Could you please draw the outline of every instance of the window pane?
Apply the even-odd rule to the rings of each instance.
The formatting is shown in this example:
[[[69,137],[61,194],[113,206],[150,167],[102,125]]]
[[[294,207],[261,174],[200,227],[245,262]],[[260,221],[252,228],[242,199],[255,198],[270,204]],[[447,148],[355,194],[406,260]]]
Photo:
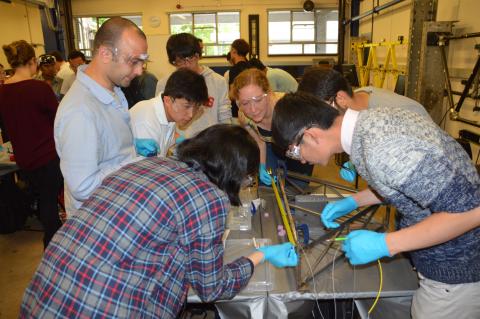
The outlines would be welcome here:
[[[316,47],[316,53],[319,54],[336,54],[337,52],[337,46],[339,46],[335,43],[336,44],[317,44]]]
[[[329,42],[333,41],[334,42],[338,41],[338,10],[328,9],[323,9],[321,10],[317,10],[317,17],[316,21],[317,33],[317,42]]]
[[[210,43],[216,43],[216,15],[211,13],[207,14],[194,14],[194,35],[202,39],[205,44]]]
[[[290,22],[291,12],[289,11],[269,11],[268,14],[268,21],[271,22],[286,22],[284,21]]]
[[[191,33],[202,40],[204,45],[203,56],[222,56],[229,52],[231,42],[240,37],[240,12],[214,12],[212,13],[182,13],[170,15],[170,33],[173,34],[183,32]]]
[[[90,17],[82,17],[80,18],[76,18],[76,29],[77,45],[80,50],[90,50],[93,46],[93,42],[95,34],[97,30],[97,23],[96,18]]]
[[[292,41],[314,41],[315,39],[314,12],[293,12],[292,33]]]
[[[110,18],[106,17],[98,17],[98,27],[99,27]]]
[[[316,45],[314,44],[305,44],[304,47],[304,54],[315,54],[318,53],[314,50],[316,50]]]
[[[207,56],[221,56],[225,55],[229,52],[230,48],[230,46],[228,45],[215,45],[213,46],[206,46],[204,49],[204,55]]]
[[[240,38],[240,12],[217,12],[218,30],[218,44],[226,44],[230,45],[234,40]]]
[[[142,27],[142,16],[122,16],[122,17],[130,20],[136,24],[140,29],[144,29]]]
[[[287,43],[291,41],[291,30],[290,11],[270,11],[268,14],[268,23],[269,43]]]
[[[92,57],[93,43],[95,35],[99,27],[106,21],[112,17],[93,16],[95,17],[74,17],[74,27],[75,39],[77,46],[86,56],[89,60]],[[122,16],[128,19],[135,23],[138,27],[142,28],[142,16]]]
[[[280,44],[282,45],[276,44],[270,44],[268,50],[269,54],[302,54],[302,44]]]
[[[192,33],[193,29],[192,28],[192,14],[188,13],[182,13],[180,14],[171,14],[170,17],[170,32],[171,34],[175,34],[184,32],[188,33]]]
[[[327,41],[338,41],[338,21],[327,21],[326,33],[326,37]]]
[[[293,54],[297,55],[308,54],[337,54],[338,30],[338,10],[334,8],[327,8],[323,9],[318,9],[314,12],[307,12],[296,10],[268,11],[268,27],[269,41],[268,54],[272,55],[287,54]]]

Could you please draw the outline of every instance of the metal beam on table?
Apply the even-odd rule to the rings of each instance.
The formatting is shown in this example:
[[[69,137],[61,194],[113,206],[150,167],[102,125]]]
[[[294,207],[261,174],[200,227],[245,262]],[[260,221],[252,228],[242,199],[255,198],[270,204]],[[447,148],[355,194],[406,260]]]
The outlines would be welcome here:
[[[272,291],[256,292],[242,292],[231,300],[223,300],[215,303],[221,318],[273,318],[286,319],[293,316],[303,317],[310,314],[312,301],[318,299],[349,298],[374,298],[378,288],[378,272],[376,264],[372,264],[354,268],[342,258],[338,258],[335,264],[335,273],[323,271],[313,275],[311,280],[307,282],[301,291],[297,289],[298,280],[295,268],[272,268],[271,276],[273,283]],[[271,188],[259,187],[259,197],[263,199],[264,203],[252,218],[252,228],[248,231],[231,231],[228,237],[233,239],[252,238],[269,238],[273,244],[285,242],[286,238],[278,235],[277,226],[282,223],[278,208]],[[382,260],[384,276],[384,286],[381,297],[411,296],[416,289],[418,284],[415,273],[407,260],[400,256],[393,259]],[[318,255],[313,247],[302,258],[315,259]],[[197,296],[190,294],[188,298],[188,302],[200,302]],[[335,292],[332,288],[332,275],[335,282]],[[331,264],[326,258],[325,263]],[[305,262],[303,267],[308,267]],[[299,307],[302,303],[305,307]],[[225,251],[226,256],[229,251]],[[308,308],[308,313],[304,312]]]
[[[337,258],[333,280],[335,280],[335,292],[332,288],[332,273],[323,271],[313,275],[311,280],[305,284],[302,290],[298,290],[298,284],[295,268],[273,268],[273,276],[275,283],[272,291],[267,292],[269,317],[286,319],[290,316],[308,315],[300,312],[299,303],[312,301],[316,299],[351,298],[375,298],[378,288],[378,270],[375,263],[357,267],[352,267],[344,258]],[[381,297],[412,296],[418,285],[417,277],[408,260],[400,255],[395,258],[382,260],[384,275],[384,287]],[[263,237],[272,239],[272,244],[284,242],[285,238],[278,235],[276,226],[282,222],[271,190],[267,188],[260,188],[259,194],[266,202],[265,212],[269,215],[261,214]],[[313,260],[318,256],[318,251],[307,252],[303,259]],[[331,260],[327,258],[324,264],[332,264]],[[303,267],[307,268],[307,262],[302,261]]]

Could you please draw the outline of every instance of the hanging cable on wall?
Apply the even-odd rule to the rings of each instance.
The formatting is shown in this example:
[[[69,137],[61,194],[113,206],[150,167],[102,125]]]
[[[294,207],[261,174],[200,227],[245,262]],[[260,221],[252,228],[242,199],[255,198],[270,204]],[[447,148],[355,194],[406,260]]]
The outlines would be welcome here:
[[[44,12],[46,19],[48,28],[52,31],[55,32],[59,32],[61,31],[60,22],[60,15],[59,10],[58,1],[54,1],[54,7],[51,9],[46,6],[43,6],[42,8]],[[53,22],[52,11],[52,9],[56,22],[56,24]]]
[[[374,17],[375,13],[372,13],[371,18],[371,38],[370,40],[372,44],[373,42],[373,38],[374,22]],[[372,0],[372,11],[375,7],[375,0]]]
[[[23,2],[25,9],[25,14],[27,21],[28,30],[30,43],[34,48],[36,48],[40,46],[44,46],[44,44],[42,43],[34,43],[33,40],[31,27],[30,22],[30,18],[28,9],[27,5],[28,3],[27,1],[23,1]]]
[[[33,42],[31,30],[30,20],[28,11],[27,2],[25,1],[24,3],[26,15],[28,28],[29,34],[30,43],[33,45]]]

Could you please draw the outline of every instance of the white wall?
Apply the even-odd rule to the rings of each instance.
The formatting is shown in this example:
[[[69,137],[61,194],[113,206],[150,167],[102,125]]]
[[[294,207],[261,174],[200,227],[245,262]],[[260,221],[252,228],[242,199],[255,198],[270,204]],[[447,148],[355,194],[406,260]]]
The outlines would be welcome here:
[[[480,8],[480,3],[476,0],[439,0],[437,16],[438,21],[453,21],[458,20],[454,28],[456,34],[460,34],[476,32],[480,32],[480,19],[478,19],[478,15]],[[448,65],[452,75],[452,88],[457,91],[462,91],[464,87],[460,81],[469,77],[480,52],[474,49],[475,44],[480,43],[480,38],[470,38],[459,40],[451,41],[449,47]],[[452,136],[458,137],[458,130],[465,129],[480,134],[480,129],[457,121],[453,121],[447,120],[446,129]],[[476,121],[480,124],[480,112],[473,113],[474,101],[470,99],[466,99],[461,109],[460,114],[461,117]],[[480,149],[480,146],[472,144],[473,154],[474,161]],[[459,96],[454,96],[454,102],[458,102]]]
[[[164,0],[160,1],[154,0],[72,0],[73,15],[111,15],[142,14],[144,30],[148,38],[150,54],[152,61],[148,68],[160,77],[169,74],[173,68],[168,64],[164,45],[169,35],[168,13],[186,11],[241,10],[241,37],[248,38],[248,14],[260,14],[260,58],[267,64],[310,64],[313,57],[267,57],[267,9],[289,9],[302,7],[303,0],[269,0],[265,1],[247,0]],[[17,0],[10,4],[0,2],[0,29],[7,31],[0,33],[0,44],[7,44],[15,40],[24,39],[33,43],[44,43],[38,7],[31,5],[26,5],[21,1]],[[396,41],[400,34],[408,41],[409,31],[411,1],[405,1],[375,15],[373,27],[373,42]],[[456,33],[480,32],[480,21],[477,17],[480,6],[478,0],[439,0],[437,21],[452,20],[460,20],[455,26]],[[468,77],[479,53],[472,48],[476,43],[480,43],[480,38],[451,41],[449,51],[449,66],[454,77],[452,85],[454,90],[461,91],[463,87],[459,81]],[[480,129],[457,122],[447,121],[446,128],[451,135],[456,137],[459,129],[468,129],[480,134]],[[473,114],[473,100],[466,99],[460,115],[471,120],[480,121],[480,113]],[[370,40],[372,27],[370,18],[360,20],[360,34]],[[397,60],[401,67],[405,67],[407,54],[407,46],[397,47]],[[315,0],[316,6],[337,6],[336,0]],[[223,58],[209,59],[202,60],[205,64],[227,65]],[[371,9],[372,1],[366,0],[361,2],[361,13]],[[158,27],[149,26],[150,17],[159,17],[161,22]],[[387,77],[386,87],[393,88],[394,84],[391,77]],[[0,52],[0,63],[7,65],[5,55]],[[40,45],[37,49],[37,54],[44,54],[44,48]],[[379,63],[385,54],[379,49]],[[181,10],[176,9],[177,2],[183,6]],[[380,5],[392,0],[379,0]],[[475,145],[474,149],[475,155],[478,149]]]
[[[372,26],[372,16],[360,20],[359,33],[360,37],[368,40],[372,40],[373,43],[383,42],[385,41],[390,42],[397,41],[399,36],[403,36],[405,41],[408,41],[409,35],[410,11],[410,1],[406,1],[384,10],[379,13],[374,15],[373,20],[373,29]],[[407,60],[408,44],[395,46],[397,62],[401,70],[405,70]],[[383,64],[387,51],[386,47],[377,47],[378,63]],[[360,9],[360,14],[372,9],[372,0],[366,0],[361,2]],[[394,90],[395,82],[392,74],[387,74],[384,87]],[[378,3],[382,5],[392,0],[382,0]],[[378,1],[374,1],[376,7]]]
[[[241,11],[240,36],[248,40],[248,14],[260,14],[260,59],[266,64],[311,64],[314,57],[267,57],[267,10],[276,8],[289,9],[302,8],[303,0],[272,0],[266,1],[244,0],[180,0],[164,0],[160,1],[152,0],[123,1],[109,0],[72,0],[73,16],[106,15],[121,15],[138,13],[142,15],[144,30],[147,36],[152,63],[148,65],[149,70],[158,76],[163,76],[171,72],[172,68],[168,63],[164,45],[169,35],[169,28],[168,13],[175,12],[237,10]],[[227,65],[225,58],[206,58],[201,62],[208,65]],[[314,4],[318,7],[322,5],[337,7],[336,0],[316,0]],[[160,17],[160,26],[154,28],[148,24],[151,17]],[[179,2],[182,6],[181,11],[175,8]]]
[[[0,44],[5,45],[17,40],[25,40],[30,43],[39,44],[36,48],[36,52],[37,56],[44,53],[44,40],[41,25],[40,12],[37,6],[26,4],[20,1],[16,1],[9,4],[8,3],[0,2],[0,31]],[[9,67],[6,58],[2,50],[1,49],[0,58],[0,63],[4,65],[8,70]]]
[[[408,41],[411,6],[411,1],[405,1],[375,15],[373,26],[373,42],[388,41],[396,41],[399,35],[403,35]],[[480,20],[478,16],[480,5],[479,0],[439,0],[436,21],[447,21],[458,20],[454,29],[455,34],[459,34],[475,32],[480,32]],[[480,42],[480,38],[469,38],[450,42],[448,53],[448,59],[449,69],[452,76],[452,88],[457,91],[463,90],[460,80],[468,78],[475,63],[479,52],[474,49],[474,45]],[[470,125],[448,119],[445,126],[447,132],[457,138],[459,129],[467,129],[480,135],[480,129]],[[460,116],[480,123],[480,112],[473,113],[474,100],[466,99],[461,109]],[[371,28],[371,18],[366,18],[360,21],[360,34],[370,40]],[[397,61],[405,68],[407,53],[407,45],[397,51]],[[361,13],[372,9],[372,1],[366,0],[361,3]],[[472,144],[474,159],[475,161],[479,147]],[[393,88],[395,83],[390,79],[386,84],[386,88]],[[379,63],[385,55],[379,50]],[[381,0],[380,5],[390,2],[392,0]],[[459,97],[454,95],[454,102],[458,101]],[[445,98],[445,112],[447,108],[447,102]]]

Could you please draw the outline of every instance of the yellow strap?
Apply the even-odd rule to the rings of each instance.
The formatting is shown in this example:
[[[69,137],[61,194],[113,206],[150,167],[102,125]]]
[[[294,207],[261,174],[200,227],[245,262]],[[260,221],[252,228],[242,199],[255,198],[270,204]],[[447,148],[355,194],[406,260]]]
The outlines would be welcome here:
[[[287,235],[289,242],[293,244],[292,245],[296,246],[296,244],[294,240],[291,228],[287,218],[287,216],[282,202],[274,179],[271,175],[272,186],[277,202],[281,215],[283,222]]]

